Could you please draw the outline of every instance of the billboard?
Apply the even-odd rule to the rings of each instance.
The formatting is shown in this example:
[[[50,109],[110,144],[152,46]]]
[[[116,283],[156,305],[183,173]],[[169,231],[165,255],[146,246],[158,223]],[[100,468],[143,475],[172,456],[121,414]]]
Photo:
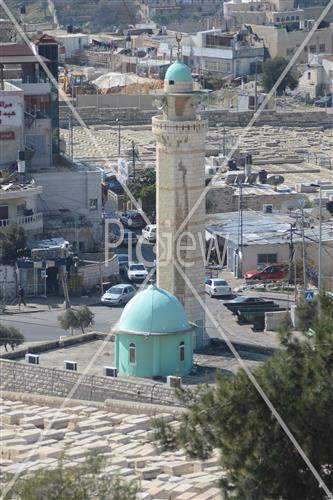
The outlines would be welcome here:
[[[22,115],[23,105],[23,101],[21,97],[16,95],[1,93],[0,96],[0,126],[13,127],[21,127],[23,119]]]

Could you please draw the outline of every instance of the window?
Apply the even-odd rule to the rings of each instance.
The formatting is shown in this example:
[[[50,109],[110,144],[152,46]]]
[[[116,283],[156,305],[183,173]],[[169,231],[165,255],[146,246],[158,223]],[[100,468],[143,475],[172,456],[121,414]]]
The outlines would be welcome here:
[[[308,80],[311,80],[311,72],[308,72]]]
[[[276,22],[280,22],[280,17],[277,17],[276,20]]]
[[[271,264],[277,262],[277,254],[275,253],[273,254],[258,254],[257,257],[257,261],[258,265],[267,264]]]
[[[181,362],[185,360],[185,346],[184,342],[180,342],[179,347],[179,352],[180,360]]]
[[[325,44],[319,44],[319,52],[325,52]]]
[[[8,211],[8,205],[1,205],[0,208],[0,219],[3,220],[7,220],[8,218],[9,209]]]
[[[169,80],[169,85],[174,85],[174,80]]]
[[[90,199],[89,204],[90,211],[91,210],[97,210],[98,208],[98,200],[96,199]]]
[[[316,53],[316,46],[314,45],[310,45],[309,48],[310,53]]]
[[[136,362],[136,347],[134,343],[130,343],[129,348],[129,363],[131,364],[135,364]]]
[[[290,56],[294,54],[294,48],[287,48],[286,52],[288,56]]]

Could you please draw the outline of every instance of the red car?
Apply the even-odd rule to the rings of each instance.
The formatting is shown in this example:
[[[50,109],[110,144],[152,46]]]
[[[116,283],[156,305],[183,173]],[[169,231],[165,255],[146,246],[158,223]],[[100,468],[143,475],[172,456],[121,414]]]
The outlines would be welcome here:
[[[288,264],[270,264],[269,265],[261,266],[256,269],[250,270],[246,272],[244,276],[246,280],[275,281],[282,280],[287,276],[288,270]]]

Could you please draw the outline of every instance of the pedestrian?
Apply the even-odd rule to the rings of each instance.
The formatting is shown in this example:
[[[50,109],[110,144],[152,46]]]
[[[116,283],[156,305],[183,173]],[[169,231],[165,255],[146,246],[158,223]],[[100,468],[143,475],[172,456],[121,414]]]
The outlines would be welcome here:
[[[24,290],[22,286],[19,286],[18,293],[18,305],[20,309],[21,304],[22,302],[24,306],[26,306],[25,295],[25,294]]]

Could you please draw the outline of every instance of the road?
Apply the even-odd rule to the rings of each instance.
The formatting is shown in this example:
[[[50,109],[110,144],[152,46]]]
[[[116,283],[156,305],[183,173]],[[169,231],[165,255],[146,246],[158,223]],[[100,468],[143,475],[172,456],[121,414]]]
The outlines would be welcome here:
[[[246,343],[263,346],[272,347],[277,346],[277,336],[273,334],[268,335],[262,332],[253,332],[249,325],[240,326],[232,315],[224,308],[220,299],[216,299],[206,296],[206,303],[209,311],[206,315],[206,324],[207,332],[210,337],[218,337],[223,338],[222,329],[227,337],[234,342]],[[63,309],[57,308],[49,311],[32,313],[22,313],[13,315],[7,314],[0,315],[0,323],[18,328],[28,341],[45,341],[59,338],[60,335],[69,335],[59,325],[58,320],[58,316],[63,313]],[[115,325],[122,312],[123,308],[117,307],[109,307],[101,305],[93,305],[89,307],[95,316],[93,330],[106,333]],[[210,315],[216,320],[220,326],[220,330],[218,330],[211,320]]]

